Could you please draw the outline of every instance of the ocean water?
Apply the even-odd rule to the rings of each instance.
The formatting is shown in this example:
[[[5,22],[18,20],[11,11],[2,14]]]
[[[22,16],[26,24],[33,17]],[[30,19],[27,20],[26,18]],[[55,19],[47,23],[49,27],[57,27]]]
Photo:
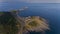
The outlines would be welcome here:
[[[46,4],[49,6],[42,6],[44,7],[38,6],[29,6],[29,9],[20,13],[19,15],[22,16],[39,16],[45,18],[47,21],[48,19],[48,21],[50,25],[51,31],[48,33],[46,34],[60,34],[60,11],[58,7],[57,6],[53,7],[55,6],[52,7],[50,3],[50,5]],[[52,5],[54,5],[53,3]]]
[[[51,30],[45,33],[48,34],[60,34],[60,3],[22,3],[16,2],[18,3],[5,3],[7,4],[4,3],[3,2],[1,7],[0,5],[1,9],[0,7],[0,11],[8,11],[12,9],[19,9],[25,6],[29,7],[28,8],[28,9],[18,13],[20,14],[18,15],[23,16],[39,16],[45,18],[47,20],[48,20],[49,25],[50,25]],[[35,34],[35,33],[36,32],[32,32],[31,34]],[[41,33],[36,33],[36,34],[40,34]]]

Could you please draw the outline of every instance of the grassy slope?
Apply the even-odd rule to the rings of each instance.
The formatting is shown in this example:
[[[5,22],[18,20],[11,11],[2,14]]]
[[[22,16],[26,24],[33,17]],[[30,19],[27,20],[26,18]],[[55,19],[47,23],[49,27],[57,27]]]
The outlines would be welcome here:
[[[0,34],[5,34],[5,33],[8,34],[8,33],[6,33],[7,31],[9,31],[9,34],[15,34],[16,31],[17,29],[15,25],[16,25],[16,23],[14,17],[9,12],[0,12],[0,32],[1,32]],[[4,14],[3,16],[2,14]],[[9,20],[11,21],[9,22]],[[4,29],[6,29],[6,31]],[[11,19],[11,20],[10,19]],[[5,32],[4,31],[5,31]]]

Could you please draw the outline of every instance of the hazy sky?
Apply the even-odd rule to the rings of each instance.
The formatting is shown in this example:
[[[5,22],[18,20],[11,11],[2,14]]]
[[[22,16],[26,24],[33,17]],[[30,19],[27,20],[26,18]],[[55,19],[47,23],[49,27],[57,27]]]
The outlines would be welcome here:
[[[60,3],[60,0],[0,0],[0,4],[2,2],[20,2],[31,3]]]

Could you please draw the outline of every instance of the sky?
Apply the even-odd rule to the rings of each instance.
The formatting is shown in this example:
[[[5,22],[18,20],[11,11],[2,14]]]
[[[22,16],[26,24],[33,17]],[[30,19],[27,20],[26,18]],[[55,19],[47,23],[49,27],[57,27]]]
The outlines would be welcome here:
[[[16,4],[19,4],[21,2],[21,3],[60,3],[60,0],[0,0],[0,10],[2,10],[2,9],[8,9],[8,8],[11,8],[12,6],[14,7],[14,6],[16,6]],[[17,5],[18,6],[18,5]],[[20,6],[20,5],[19,5]]]
[[[60,0],[0,0],[0,3],[5,2],[20,2],[31,3],[60,3]]]

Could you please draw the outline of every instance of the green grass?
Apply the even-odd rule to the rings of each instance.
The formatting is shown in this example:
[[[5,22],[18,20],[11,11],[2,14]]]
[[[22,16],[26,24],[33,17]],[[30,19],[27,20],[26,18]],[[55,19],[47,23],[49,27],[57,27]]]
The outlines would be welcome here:
[[[4,30],[3,25],[0,25],[0,34],[5,34]]]
[[[0,14],[4,14],[5,15],[1,15],[0,18],[0,34],[5,34],[6,33],[7,34],[7,32],[6,32],[8,29],[9,33],[10,34],[15,34],[17,30],[16,23],[14,17],[8,12],[0,12]],[[11,25],[11,29],[10,27]],[[12,19],[12,20],[11,21],[11,19]]]
[[[0,14],[5,14],[2,12],[0,12]]]

